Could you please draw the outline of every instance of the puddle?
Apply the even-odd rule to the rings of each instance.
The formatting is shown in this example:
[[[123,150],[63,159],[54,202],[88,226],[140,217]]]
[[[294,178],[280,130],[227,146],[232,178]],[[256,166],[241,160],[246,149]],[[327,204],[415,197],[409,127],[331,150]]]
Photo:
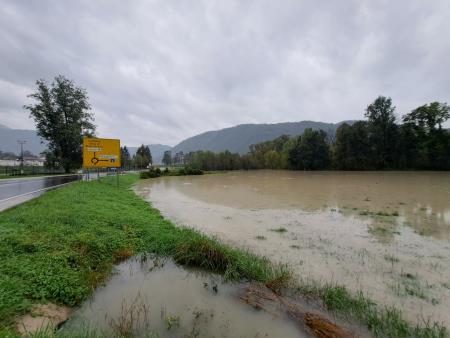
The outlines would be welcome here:
[[[436,172],[407,172],[365,173],[268,171],[248,171],[190,177],[172,177],[142,181],[135,187],[136,193],[151,202],[166,217],[178,224],[192,227],[232,245],[269,257],[275,262],[288,263],[299,278],[322,282],[332,282],[345,285],[352,291],[361,290],[381,305],[395,306],[401,309],[405,318],[414,323],[422,323],[427,320],[439,322],[450,328],[450,173]],[[404,278],[408,274],[415,278]]]
[[[67,332],[88,327],[95,327],[97,331],[109,336],[115,333],[121,333],[125,336],[131,332],[134,337],[146,336],[165,337],[309,337],[294,321],[281,311],[270,313],[256,309],[239,299],[246,291],[247,284],[238,284],[222,283],[221,277],[216,275],[194,270],[187,270],[178,266],[171,261],[153,260],[149,259],[144,261],[137,258],[132,258],[118,265],[116,274],[107,282],[106,286],[97,289],[90,300],[86,301],[62,329]]]

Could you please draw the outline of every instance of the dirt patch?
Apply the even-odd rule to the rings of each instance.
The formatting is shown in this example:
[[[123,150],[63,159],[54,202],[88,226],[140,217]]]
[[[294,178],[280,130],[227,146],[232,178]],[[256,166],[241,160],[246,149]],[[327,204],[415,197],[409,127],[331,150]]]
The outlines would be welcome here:
[[[359,334],[353,332],[334,323],[324,315],[317,312],[313,312],[302,305],[276,293],[264,285],[259,283],[252,283],[246,288],[244,296],[240,296],[241,300],[257,309],[264,310],[276,317],[280,309],[288,313],[292,319],[296,321],[302,328],[313,336],[319,338],[336,338],[359,337]]]
[[[24,315],[17,320],[16,327],[17,331],[22,335],[24,335],[37,332],[41,330],[54,330],[68,319],[71,314],[72,310],[68,307],[60,306],[50,303],[44,305],[40,304],[34,306],[29,314]]]

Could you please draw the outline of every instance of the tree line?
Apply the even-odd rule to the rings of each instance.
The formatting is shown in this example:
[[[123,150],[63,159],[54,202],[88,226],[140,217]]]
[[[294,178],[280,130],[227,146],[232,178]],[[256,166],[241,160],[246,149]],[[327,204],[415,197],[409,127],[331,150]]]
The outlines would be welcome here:
[[[306,129],[302,135],[292,137],[285,134],[273,140],[251,145],[248,154],[241,155],[227,151],[218,153],[207,151],[192,152],[184,155],[184,163],[189,166],[204,170],[268,169],[319,170],[333,169],[340,170],[450,170],[450,130],[443,128],[443,124],[450,118],[450,107],[445,103],[434,102],[421,106],[402,116],[401,123],[396,123],[395,109],[390,98],[380,96],[367,107],[365,114],[366,120],[356,122],[352,124],[346,123],[339,126],[335,135],[329,135],[322,130]]]
[[[443,128],[443,124],[450,118],[450,109],[446,103],[434,102],[423,105],[402,116],[398,124],[391,98],[381,96],[368,106],[365,112],[366,119],[352,124],[343,123],[337,130],[335,135],[329,135],[321,130],[306,129],[302,135],[293,137],[284,135],[276,139],[250,146],[249,152],[243,155],[235,154],[227,151],[219,153],[204,151],[185,154],[181,151],[173,155],[166,151],[163,160],[165,165],[185,165],[204,170],[260,169],[265,168],[275,169],[318,170],[328,169],[347,170],[419,169],[434,170],[450,170],[450,130]],[[37,91],[28,96],[35,102],[24,106],[30,113],[36,124],[38,135],[47,140],[48,148],[44,153],[47,167],[62,168],[67,172],[80,168],[82,160],[82,136],[94,136],[96,128],[86,90],[76,85],[70,80],[59,74],[50,85],[44,80],[36,81]],[[132,158],[126,146],[120,150],[123,168],[146,168],[153,163],[149,146],[141,145]]]
[[[132,168],[135,169],[144,169],[150,167],[153,163],[152,155],[149,147],[142,144],[137,150],[135,154],[131,157],[129,150],[126,146],[121,147],[121,167],[128,170]]]

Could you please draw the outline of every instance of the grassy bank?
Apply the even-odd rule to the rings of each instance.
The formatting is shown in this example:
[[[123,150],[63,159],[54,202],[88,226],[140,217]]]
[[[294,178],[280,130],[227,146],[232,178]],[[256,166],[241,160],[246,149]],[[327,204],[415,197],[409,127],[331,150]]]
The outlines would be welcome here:
[[[225,246],[194,231],[176,227],[128,188],[138,179],[135,174],[120,178],[120,188],[115,187],[115,177],[108,184],[108,177],[100,182],[78,182],[64,188],[48,192],[43,196],[0,214],[0,312],[0,329],[12,328],[15,316],[28,312],[33,303],[50,301],[60,304],[74,306],[86,299],[93,289],[108,276],[114,264],[138,252],[147,251],[172,257],[180,263],[198,266],[225,274],[227,278],[234,279],[248,278],[267,282],[278,279],[285,279],[288,274],[286,269],[271,266],[266,260]]]
[[[120,178],[120,188],[115,187],[115,178],[106,178],[100,182],[79,182],[47,193],[39,198],[0,214],[0,318],[0,336],[12,331],[15,317],[28,311],[34,303],[50,301],[71,306],[78,304],[88,297],[92,290],[108,276],[114,264],[139,252],[150,252],[173,257],[178,263],[202,267],[223,274],[230,279],[245,279],[261,281],[275,288],[284,284],[290,276],[285,266],[272,266],[268,260],[224,245],[195,231],[177,227],[162,217],[158,210],[154,209],[129,189],[138,178],[136,174]],[[402,319],[400,313],[394,309],[381,309],[361,295],[353,296],[344,287],[300,285],[298,291],[320,297],[328,308],[342,314],[354,317],[370,328],[377,336],[404,337],[446,337],[446,329],[426,322],[422,327],[414,327]]]

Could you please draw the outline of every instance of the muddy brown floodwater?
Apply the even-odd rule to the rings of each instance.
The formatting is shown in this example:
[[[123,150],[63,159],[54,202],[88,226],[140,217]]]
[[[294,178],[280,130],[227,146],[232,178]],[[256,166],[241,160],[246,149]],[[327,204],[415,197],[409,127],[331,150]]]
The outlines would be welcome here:
[[[135,191],[161,211],[163,215],[178,224],[194,228],[228,243],[271,258],[275,262],[289,263],[298,278],[318,282],[331,282],[345,285],[354,292],[361,290],[381,305],[396,305],[410,322],[419,323],[428,320],[437,321],[450,328],[450,173],[434,172],[304,172],[282,171],[250,171],[183,177],[169,177],[142,181],[135,186]]]
[[[245,293],[245,284],[222,283],[221,278],[216,275],[194,270],[187,270],[168,260],[153,259],[143,260],[139,256],[117,265],[117,272],[104,286],[97,289],[91,299],[85,302],[75,314],[61,329],[67,333],[92,328],[106,336],[143,337],[277,337],[310,337],[287,315],[278,311],[271,313],[257,310],[241,301],[240,297]]]

